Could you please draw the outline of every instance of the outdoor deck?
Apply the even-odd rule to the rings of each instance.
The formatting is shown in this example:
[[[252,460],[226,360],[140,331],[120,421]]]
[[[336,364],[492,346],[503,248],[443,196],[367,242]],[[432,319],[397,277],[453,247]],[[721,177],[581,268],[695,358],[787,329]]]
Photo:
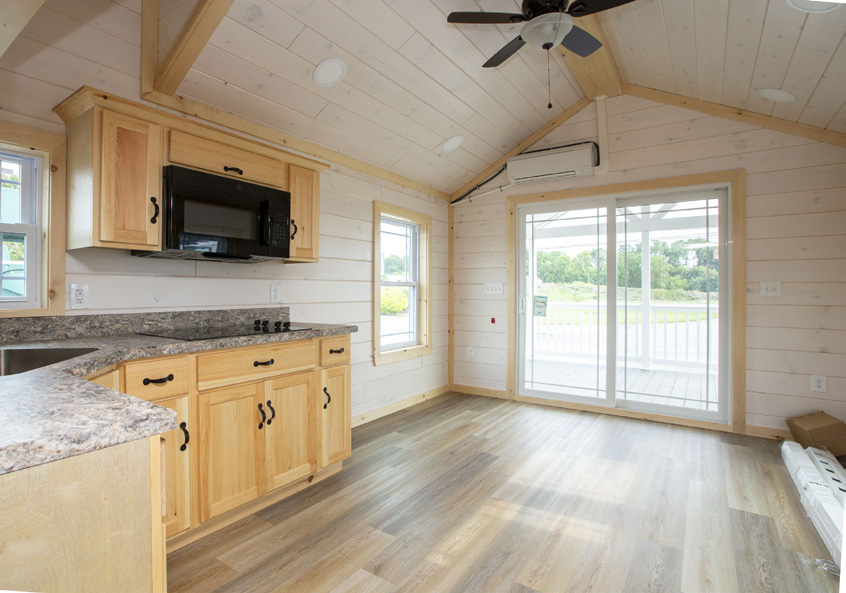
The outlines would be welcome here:
[[[710,377],[706,394],[706,376],[704,372],[686,371],[628,369],[628,373],[620,366],[616,376],[617,398],[640,402],[660,404],[691,409],[717,411],[718,378],[713,373]],[[577,362],[542,360],[527,361],[527,378],[532,368],[534,381],[530,387],[550,393],[553,399],[557,393],[590,397],[604,397],[605,381],[605,366],[599,367],[599,378],[596,365]],[[597,387],[597,378],[600,390],[599,395],[594,391]]]

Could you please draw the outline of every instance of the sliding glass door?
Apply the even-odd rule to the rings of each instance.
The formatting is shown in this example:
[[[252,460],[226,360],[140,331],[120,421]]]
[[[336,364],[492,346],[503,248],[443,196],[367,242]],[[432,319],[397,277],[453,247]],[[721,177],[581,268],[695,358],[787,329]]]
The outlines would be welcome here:
[[[728,198],[725,188],[684,193],[523,206],[518,209],[518,255],[519,301],[517,394],[545,399],[621,407],[672,415],[724,421],[728,418],[729,305]]]

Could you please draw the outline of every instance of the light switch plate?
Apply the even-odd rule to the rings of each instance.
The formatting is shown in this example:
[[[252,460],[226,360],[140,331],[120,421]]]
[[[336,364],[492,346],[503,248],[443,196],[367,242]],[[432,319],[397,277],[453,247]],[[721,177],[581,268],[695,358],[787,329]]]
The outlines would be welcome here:
[[[499,295],[503,294],[503,283],[486,283],[484,286],[484,294],[489,295]]]
[[[777,298],[781,296],[781,282],[760,282],[760,296],[766,297]]]

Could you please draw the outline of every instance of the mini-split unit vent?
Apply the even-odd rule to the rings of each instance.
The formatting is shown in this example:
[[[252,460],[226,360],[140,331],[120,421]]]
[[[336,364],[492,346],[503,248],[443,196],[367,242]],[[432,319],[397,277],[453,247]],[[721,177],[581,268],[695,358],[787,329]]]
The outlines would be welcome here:
[[[519,185],[558,180],[573,177],[579,177],[592,176],[597,162],[597,149],[593,142],[573,146],[519,155],[511,158],[507,162],[507,176],[511,185]]]

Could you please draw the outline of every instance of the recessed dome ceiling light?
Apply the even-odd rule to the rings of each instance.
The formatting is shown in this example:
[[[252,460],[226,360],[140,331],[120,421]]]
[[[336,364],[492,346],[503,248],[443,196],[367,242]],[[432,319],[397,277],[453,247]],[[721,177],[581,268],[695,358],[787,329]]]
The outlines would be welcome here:
[[[839,0],[838,2],[811,0],[786,0],[789,6],[801,12],[816,14],[825,13],[833,11],[840,7],[844,0]]]
[[[447,153],[453,152],[460,147],[463,143],[464,139],[463,135],[457,135],[448,139],[443,143],[442,148],[442,152]]]
[[[323,61],[315,67],[313,78],[315,83],[324,87],[329,87],[333,86],[342,80],[346,73],[347,67],[344,61],[338,58],[330,58]]]
[[[766,100],[783,103],[794,101],[796,99],[795,95],[786,90],[774,88],[761,88],[758,92],[761,97]]]

